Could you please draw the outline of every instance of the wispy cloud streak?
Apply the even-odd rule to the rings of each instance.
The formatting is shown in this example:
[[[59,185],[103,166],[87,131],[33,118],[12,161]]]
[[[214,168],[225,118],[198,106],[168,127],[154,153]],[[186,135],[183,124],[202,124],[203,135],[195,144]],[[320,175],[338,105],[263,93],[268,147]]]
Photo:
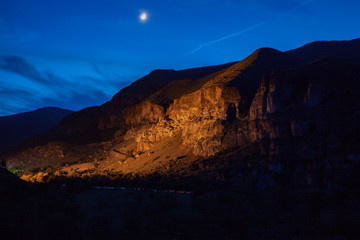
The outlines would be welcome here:
[[[63,80],[57,77],[53,74],[48,72],[46,72],[43,74],[38,71],[35,67],[23,58],[15,56],[0,56],[0,69],[17,74],[38,83],[46,85],[53,85],[57,83],[63,82]]]
[[[256,24],[249,27],[233,33],[220,38],[212,41],[206,42],[202,44],[198,47],[187,53],[184,55],[186,56],[190,55],[198,51],[204,47],[207,46],[217,43],[230,38],[237,36],[252,30],[259,27],[264,24],[264,22],[260,22]]]
[[[240,35],[259,27],[265,23],[266,22],[273,20],[274,19],[269,19],[264,21],[263,21],[249,27],[233,33],[220,38],[212,41],[206,42],[202,44],[196,48],[191,51],[184,54],[184,56],[188,56],[198,51],[204,47],[214,44],[233,37]],[[311,3],[316,0],[306,0],[299,2],[299,4],[295,7],[289,10],[289,12],[291,12],[295,10]],[[286,14],[281,15],[284,16],[288,14]]]
[[[316,0],[305,0],[307,1],[303,1],[299,3],[300,4],[291,10],[291,11],[295,10],[304,6]]]
[[[64,64],[60,61],[51,63],[46,67],[40,63],[42,70],[39,69],[39,65],[22,57],[10,55],[0,56],[0,116],[12,114],[27,111],[46,106],[53,106],[75,110],[79,110],[85,107],[103,104],[107,101],[120,89],[130,84],[135,79],[131,77],[119,75],[114,72],[119,68],[105,66],[84,61],[85,62],[73,61],[69,60]]]

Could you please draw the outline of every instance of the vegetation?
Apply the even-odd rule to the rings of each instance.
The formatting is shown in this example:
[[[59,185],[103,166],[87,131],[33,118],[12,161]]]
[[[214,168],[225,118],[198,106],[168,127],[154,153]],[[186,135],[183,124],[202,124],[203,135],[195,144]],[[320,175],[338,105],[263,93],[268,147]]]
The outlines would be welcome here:
[[[21,169],[11,168],[9,169],[8,170],[14,174],[17,174],[22,172],[22,170]]]

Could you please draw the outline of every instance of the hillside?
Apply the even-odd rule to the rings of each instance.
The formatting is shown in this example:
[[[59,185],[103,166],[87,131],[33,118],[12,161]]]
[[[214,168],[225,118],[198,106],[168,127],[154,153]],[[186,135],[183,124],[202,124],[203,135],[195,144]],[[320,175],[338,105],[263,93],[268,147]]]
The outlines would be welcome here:
[[[7,161],[10,166],[28,169],[47,166],[59,167],[63,164],[82,163],[93,163],[97,171],[109,171],[120,174],[137,174],[141,175],[158,174],[166,175],[177,174],[196,174],[194,163],[202,165],[201,161],[209,161],[215,163],[208,168],[221,171],[227,168],[227,177],[241,176],[256,179],[273,179],[280,175],[286,178],[288,182],[304,185],[329,186],[357,181],[352,176],[358,168],[357,161],[358,157],[360,112],[360,72],[358,62],[360,58],[360,50],[356,40],[339,42],[318,42],[287,52],[282,52],[269,48],[258,49],[248,57],[241,61],[224,65],[179,71],[169,70],[157,70],[140,79],[114,96],[112,100],[99,107],[89,108],[66,117],[58,126],[39,137],[32,139],[29,143],[7,157]],[[338,55],[340,49],[352,49],[350,56]],[[242,159],[246,156],[253,161],[246,168]],[[355,170],[345,174],[344,165]],[[322,49],[328,49],[325,57]]]
[[[73,112],[73,111],[52,107],[38,109],[34,111],[12,115],[8,116],[0,117],[0,147],[7,147],[19,145],[25,141],[54,127],[66,116]]]

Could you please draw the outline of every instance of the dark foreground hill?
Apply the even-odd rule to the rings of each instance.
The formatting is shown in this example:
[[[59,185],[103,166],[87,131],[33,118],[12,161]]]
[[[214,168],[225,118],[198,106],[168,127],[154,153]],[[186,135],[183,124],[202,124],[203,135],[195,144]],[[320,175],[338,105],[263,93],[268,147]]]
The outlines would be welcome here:
[[[7,147],[19,145],[30,138],[35,136],[48,130],[54,127],[66,116],[73,112],[73,111],[52,107],[38,109],[34,111],[12,115],[8,116],[0,117],[0,147]]]

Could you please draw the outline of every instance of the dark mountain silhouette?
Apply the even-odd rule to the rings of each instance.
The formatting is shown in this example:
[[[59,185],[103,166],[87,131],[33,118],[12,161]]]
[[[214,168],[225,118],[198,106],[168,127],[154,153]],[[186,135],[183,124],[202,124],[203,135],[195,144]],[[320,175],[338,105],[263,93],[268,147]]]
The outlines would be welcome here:
[[[0,183],[1,181],[0,188],[0,193],[3,194],[9,191],[9,190],[17,188],[22,186],[25,182],[21,180],[15,175],[6,169],[4,168],[0,168]],[[7,184],[4,184],[5,183]]]
[[[34,138],[7,157],[8,165],[24,168],[44,167],[50,165],[58,167],[65,163],[70,164],[76,162],[93,163],[97,171],[110,171],[126,174],[161,174],[165,175],[178,174],[201,174],[191,165],[201,161],[217,161],[213,169],[228,171],[227,177],[241,176],[256,181],[260,179],[272,179],[269,184],[273,181],[276,174],[280,174],[290,182],[302,185],[320,186],[333,186],[341,181],[349,184],[355,179],[351,177],[344,178],[343,161],[356,172],[359,150],[360,74],[360,69],[358,63],[360,59],[359,40],[334,42],[315,42],[287,52],[282,52],[269,48],[259,49],[242,61],[223,65],[178,71],[172,70],[156,70],[116,94],[113,99],[101,106],[89,108],[72,114],[63,119],[59,125],[38,137]],[[242,159],[245,152],[253,162],[246,167],[235,159]]]
[[[73,112],[73,111],[52,107],[38,109],[34,111],[12,115],[8,116],[0,117],[0,147],[8,147],[15,146],[22,143],[30,138],[35,136],[48,130],[54,127],[66,116]]]
[[[360,49],[360,38],[348,41],[318,41],[307,44],[299,48],[293,50],[287,51],[285,53],[303,60],[307,62],[311,62],[319,59],[329,57],[339,59],[347,59],[359,63],[360,61],[359,53]]]

